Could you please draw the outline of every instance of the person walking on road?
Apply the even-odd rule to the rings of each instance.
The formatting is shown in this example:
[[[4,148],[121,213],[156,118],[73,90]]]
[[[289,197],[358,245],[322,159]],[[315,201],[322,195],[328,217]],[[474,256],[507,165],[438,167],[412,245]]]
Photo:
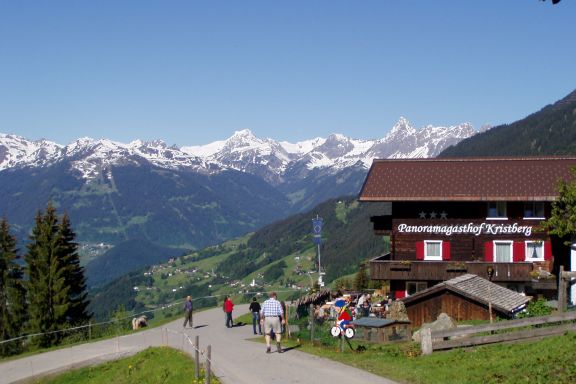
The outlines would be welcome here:
[[[256,325],[258,325],[258,332],[261,336],[262,335],[262,331],[260,321],[260,315],[261,307],[259,303],[258,302],[256,297],[253,297],[252,301],[249,307],[250,310],[252,314],[252,318],[253,330],[254,334],[257,334],[256,329]]]
[[[193,308],[192,297],[189,295],[186,300],[185,305],[184,303],[185,317],[183,327],[186,328],[187,323],[191,329],[193,326]]]
[[[226,296],[226,298],[223,305],[223,310],[225,313],[226,317],[226,327],[230,328],[234,326],[233,324],[232,313],[234,305],[230,298],[230,296]]]
[[[271,332],[273,331],[275,335],[277,350],[278,354],[283,352],[281,345],[281,324],[284,323],[284,313],[280,302],[278,301],[276,292],[271,292],[268,299],[262,304],[261,317],[261,321],[264,325],[265,338],[267,347],[266,353],[271,353]]]

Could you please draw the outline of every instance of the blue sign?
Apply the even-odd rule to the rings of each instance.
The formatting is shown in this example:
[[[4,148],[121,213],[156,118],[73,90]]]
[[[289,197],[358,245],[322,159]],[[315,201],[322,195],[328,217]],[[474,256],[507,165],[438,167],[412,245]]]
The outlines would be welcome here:
[[[323,219],[318,216],[314,219],[312,219],[313,225],[313,230],[312,234],[313,238],[313,242],[316,244],[320,244],[321,242],[321,233],[322,231]]]

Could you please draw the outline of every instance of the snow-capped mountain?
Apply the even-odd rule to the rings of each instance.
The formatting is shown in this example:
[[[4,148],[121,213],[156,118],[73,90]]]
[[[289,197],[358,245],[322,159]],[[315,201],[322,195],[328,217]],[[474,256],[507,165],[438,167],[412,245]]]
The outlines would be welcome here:
[[[468,123],[464,123],[456,126],[444,127],[436,127],[429,125],[419,130],[415,130],[405,118],[400,119],[385,138],[379,141],[368,151],[367,156],[371,160],[375,158],[418,158],[435,157],[447,147],[453,145],[466,138],[473,136],[476,132],[472,126]]]
[[[65,159],[70,161],[71,166],[83,179],[91,180],[113,165],[139,164],[145,162],[161,168],[193,171],[206,174],[231,169],[255,175],[275,185],[283,183],[288,173],[292,177],[306,177],[312,169],[322,169],[334,173],[352,166],[361,166],[367,169],[375,158],[434,157],[447,147],[475,134],[475,130],[467,123],[449,127],[435,127],[430,125],[418,130],[412,127],[403,116],[383,139],[371,140],[354,139],[338,134],[334,134],[325,139],[317,138],[296,143],[279,142],[269,138],[259,139],[249,130],[238,131],[226,140],[199,146],[169,147],[161,141],[145,142],[138,140],[125,144],[109,140],[79,139],[65,146],[45,140],[30,141],[18,136],[0,134],[0,171],[8,168],[41,167],[56,163]]]
[[[90,179],[94,177],[101,171],[112,165],[138,164],[138,162],[144,160],[158,167],[172,169],[179,169],[186,168],[201,172],[211,168],[202,159],[182,151],[175,147],[169,147],[161,141],[145,142],[138,140],[125,144],[104,139],[96,140],[89,138],[81,138],[65,146],[47,140],[29,141],[21,137],[13,135],[0,134],[0,171],[9,168],[38,167],[47,166],[66,159],[71,161],[73,169],[79,172],[84,179]]]
[[[51,163],[62,157],[62,146],[58,144],[46,140],[30,141],[18,136],[10,135],[0,134],[0,171],[8,168],[29,166],[30,167],[40,167]]]
[[[271,139],[262,139],[258,138],[249,130],[236,131],[228,140],[220,141],[203,146],[191,147],[183,147],[182,151],[193,156],[203,156],[205,161],[208,163],[217,165],[222,168],[237,170],[259,176],[272,183],[277,183],[281,181],[280,177],[284,172],[287,165],[299,156],[297,153],[287,151],[280,143]]]
[[[278,142],[271,139],[258,139],[248,130],[239,131],[226,141],[220,141],[203,146],[183,147],[182,151],[202,157],[207,163],[216,164],[223,168],[230,168],[259,175],[269,181],[279,183],[288,175],[304,177],[313,169],[324,169],[329,172],[338,172],[348,167],[360,165],[367,170],[375,158],[400,158],[433,157],[439,154],[443,149],[477,133],[468,122],[456,126],[442,127],[427,126],[419,130],[413,128],[405,118],[401,118],[384,138],[375,140],[352,139],[340,134],[334,134],[325,139],[317,138],[296,143]]]

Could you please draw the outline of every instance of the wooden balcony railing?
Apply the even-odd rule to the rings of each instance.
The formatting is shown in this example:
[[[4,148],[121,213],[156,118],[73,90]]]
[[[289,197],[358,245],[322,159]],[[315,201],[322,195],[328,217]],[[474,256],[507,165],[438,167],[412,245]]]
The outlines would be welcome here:
[[[532,263],[528,262],[501,263],[469,261],[471,262],[458,261],[405,261],[383,260],[374,259],[370,261],[370,273],[371,279],[392,280],[438,281],[444,281],[468,273],[477,275],[488,280],[488,266],[494,268],[493,282],[512,282],[529,281],[532,279],[530,273],[534,267]]]

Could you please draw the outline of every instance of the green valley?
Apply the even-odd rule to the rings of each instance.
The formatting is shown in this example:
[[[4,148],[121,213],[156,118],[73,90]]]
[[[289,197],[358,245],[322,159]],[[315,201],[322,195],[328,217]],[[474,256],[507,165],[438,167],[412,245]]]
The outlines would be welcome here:
[[[360,264],[387,251],[389,242],[372,234],[370,216],[383,214],[390,206],[386,204],[361,204],[351,197],[329,200],[307,213],[295,215],[264,227],[260,230],[226,242],[175,258],[123,276],[104,286],[92,291],[91,308],[97,317],[104,318],[121,305],[127,310],[138,312],[155,309],[181,300],[189,294],[196,298],[195,304],[197,308],[216,305],[221,302],[223,295],[232,294],[240,300],[271,289],[292,293],[297,298],[301,291],[306,291],[318,281],[317,250],[311,236],[312,227],[311,220],[317,214],[324,219],[324,226],[322,244],[320,248],[323,279],[328,284],[343,276],[357,273]]]

